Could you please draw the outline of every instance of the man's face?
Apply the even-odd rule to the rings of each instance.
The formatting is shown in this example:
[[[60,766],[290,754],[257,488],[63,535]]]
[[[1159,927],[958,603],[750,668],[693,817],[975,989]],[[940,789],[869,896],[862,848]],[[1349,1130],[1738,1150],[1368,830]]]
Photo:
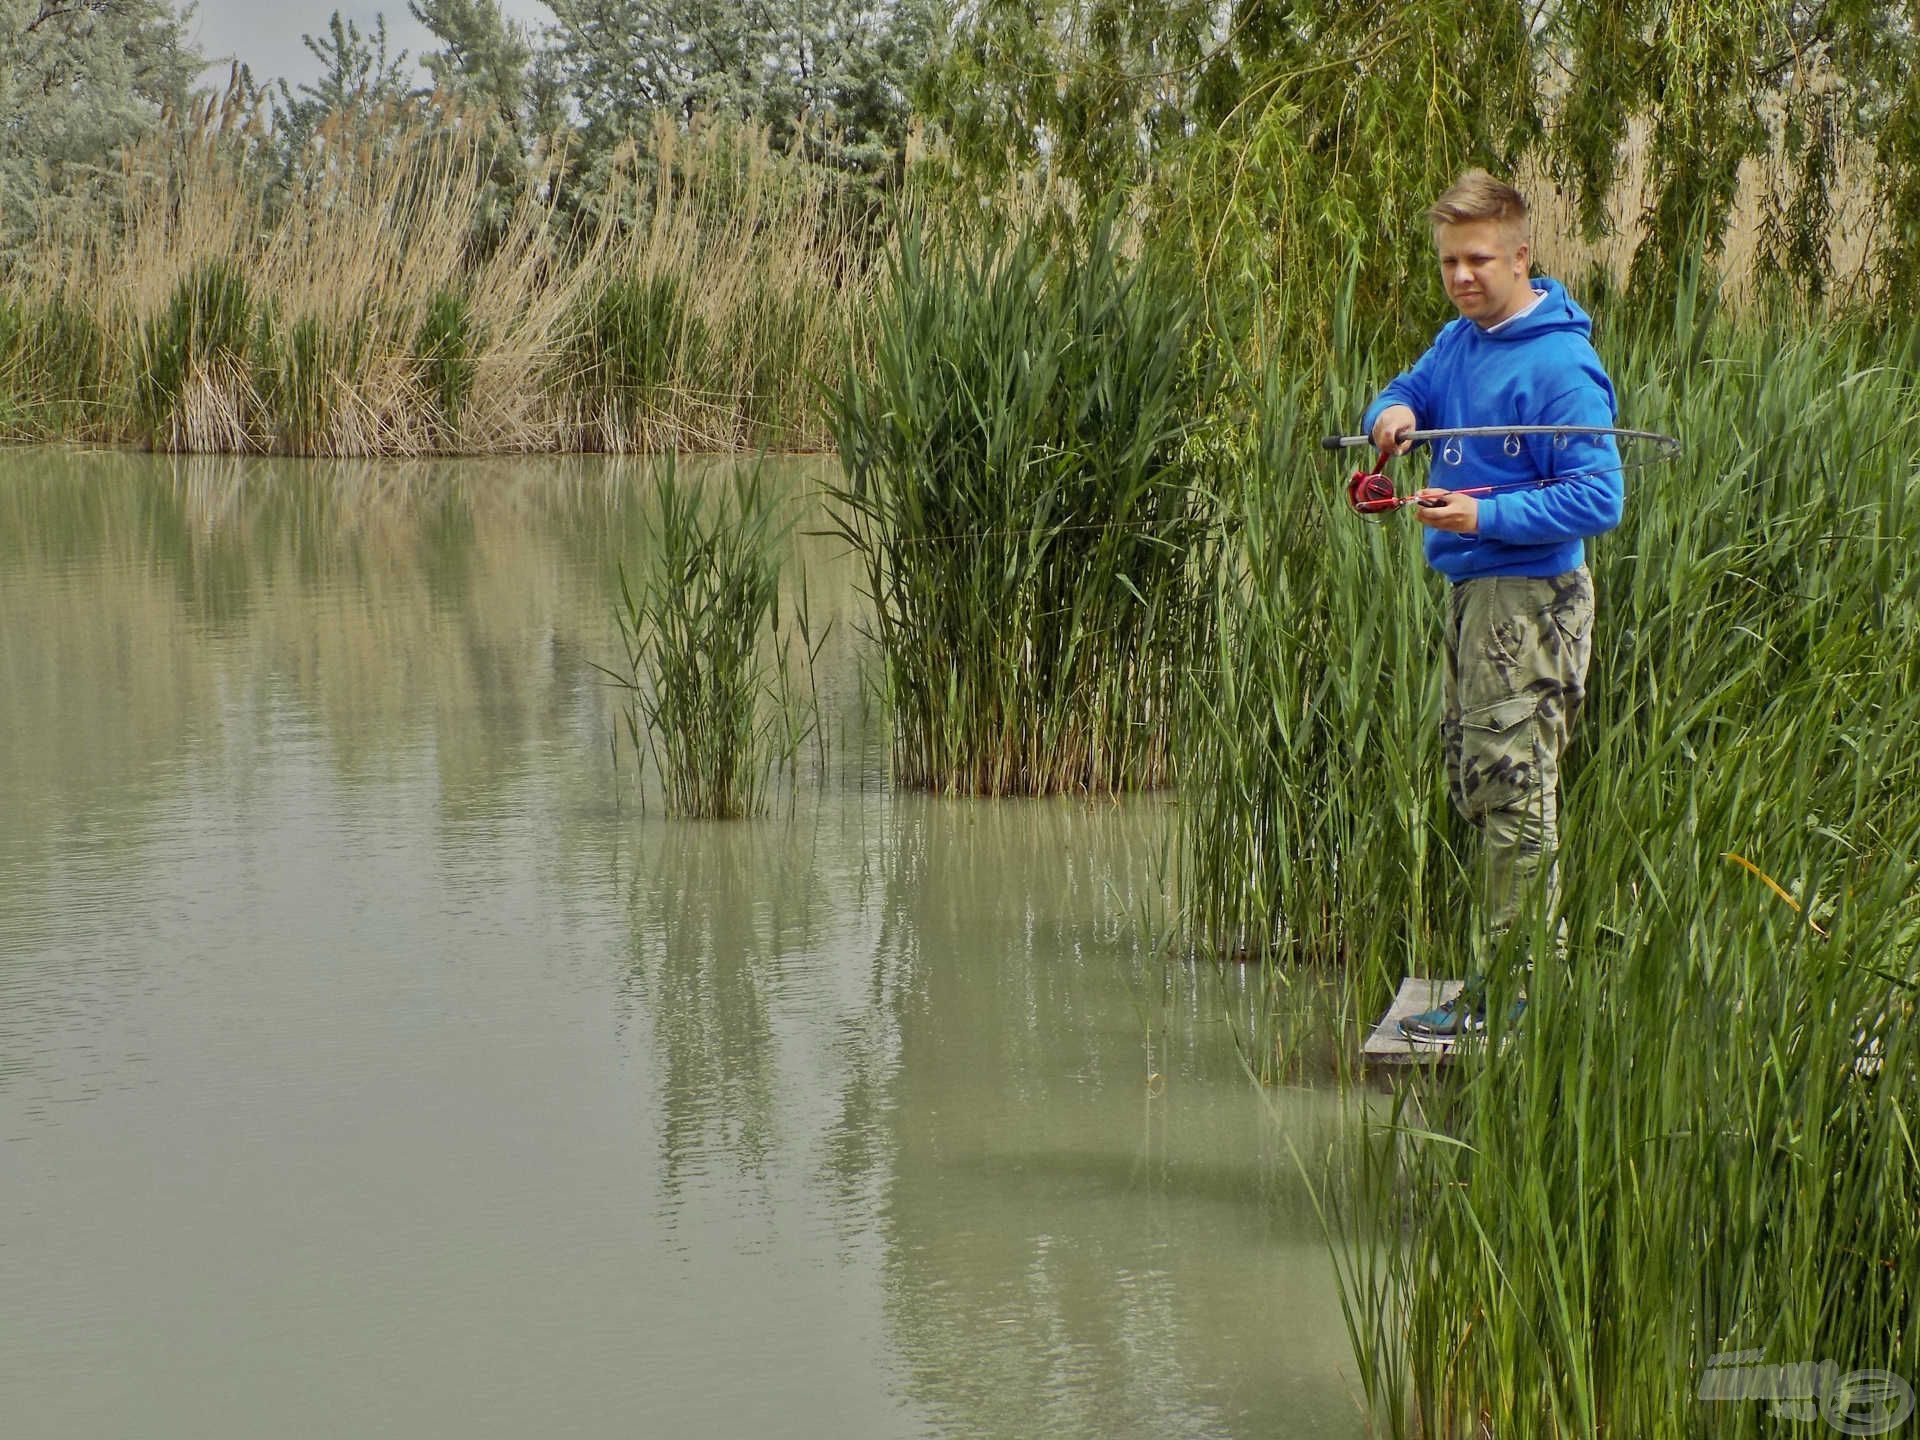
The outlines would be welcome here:
[[[1530,256],[1528,244],[1519,239],[1516,231],[1493,219],[1440,225],[1434,229],[1442,276],[1448,295],[1462,315],[1483,326],[1492,326],[1518,312],[1532,297],[1528,281]]]

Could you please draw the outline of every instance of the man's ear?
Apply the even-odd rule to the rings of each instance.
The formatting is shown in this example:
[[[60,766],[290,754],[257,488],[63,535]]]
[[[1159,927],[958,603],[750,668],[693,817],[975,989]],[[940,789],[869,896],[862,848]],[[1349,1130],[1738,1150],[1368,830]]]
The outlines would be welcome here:
[[[1514,252],[1515,263],[1525,270],[1530,262],[1530,244],[1524,240],[1519,243]]]

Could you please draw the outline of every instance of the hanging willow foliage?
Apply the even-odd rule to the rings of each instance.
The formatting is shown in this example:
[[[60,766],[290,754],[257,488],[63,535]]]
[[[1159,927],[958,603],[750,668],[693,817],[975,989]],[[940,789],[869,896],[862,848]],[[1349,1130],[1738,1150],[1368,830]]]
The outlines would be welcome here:
[[[990,186],[1024,167],[1042,165],[1086,202],[1118,188],[1132,194],[1156,231],[1182,230],[1216,298],[1279,312],[1284,345],[1325,351],[1333,299],[1349,287],[1421,332],[1439,299],[1406,245],[1431,194],[1469,164],[1511,173],[1525,164],[1549,175],[1573,203],[1583,239],[1597,242],[1624,216],[1638,233],[1628,278],[1655,303],[1676,293],[1691,255],[1716,256],[1727,239],[1747,167],[1760,161],[1770,173],[1759,225],[1764,265],[1822,299],[1842,165],[1869,165],[1874,205],[1874,300],[1890,308],[1912,307],[1920,255],[1920,43],[1911,6],[1886,0],[1633,0],[1594,5],[1448,0],[1352,5],[1333,0],[1046,0],[1032,5],[967,7],[950,27],[920,99],[945,136],[957,184]]]

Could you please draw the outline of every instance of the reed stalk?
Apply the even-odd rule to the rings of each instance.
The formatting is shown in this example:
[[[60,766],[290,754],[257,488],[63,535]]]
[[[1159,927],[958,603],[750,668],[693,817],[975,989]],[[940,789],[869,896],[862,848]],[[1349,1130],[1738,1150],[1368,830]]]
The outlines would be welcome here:
[[[862,266],[847,263],[847,229],[803,162],[772,152],[763,133],[733,124],[661,122],[614,164],[609,192],[580,228],[559,221],[552,175],[528,183],[505,222],[488,212],[486,132],[433,116],[394,115],[375,146],[344,129],[321,135],[314,153],[328,159],[276,189],[244,107],[209,105],[129,158],[122,223],[99,235],[52,234],[0,283],[0,423],[6,433],[187,450],[346,456],[569,450],[820,450],[829,440],[812,375],[824,372],[866,290]]]

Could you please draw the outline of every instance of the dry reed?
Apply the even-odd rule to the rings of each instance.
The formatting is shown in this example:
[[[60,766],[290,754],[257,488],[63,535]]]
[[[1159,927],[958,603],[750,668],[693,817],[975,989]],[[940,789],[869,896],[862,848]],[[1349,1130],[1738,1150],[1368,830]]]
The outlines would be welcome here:
[[[834,354],[864,283],[822,188],[751,128],[658,120],[646,144],[617,155],[608,192],[584,222],[556,215],[561,156],[524,187],[499,234],[478,245],[489,151],[479,131],[443,108],[385,118],[358,132],[342,120],[325,127],[289,184],[274,184],[255,118],[233,99],[205,105],[127,160],[121,224],[88,238],[48,233],[0,291],[0,364],[0,425],[17,438],[73,438],[171,449],[349,456],[605,449],[820,449],[828,442],[809,376]],[[581,341],[608,289],[659,284],[665,276],[710,344],[669,348],[609,404],[607,375],[575,362],[607,348]],[[79,415],[58,382],[80,364],[40,364],[29,390],[5,341],[40,296],[64,296],[104,338],[105,375]],[[245,290],[246,314],[226,317],[232,343],[203,354],[195,295],[210,266]],[[155,354],[169,356],[179,372],[154,378]]]

